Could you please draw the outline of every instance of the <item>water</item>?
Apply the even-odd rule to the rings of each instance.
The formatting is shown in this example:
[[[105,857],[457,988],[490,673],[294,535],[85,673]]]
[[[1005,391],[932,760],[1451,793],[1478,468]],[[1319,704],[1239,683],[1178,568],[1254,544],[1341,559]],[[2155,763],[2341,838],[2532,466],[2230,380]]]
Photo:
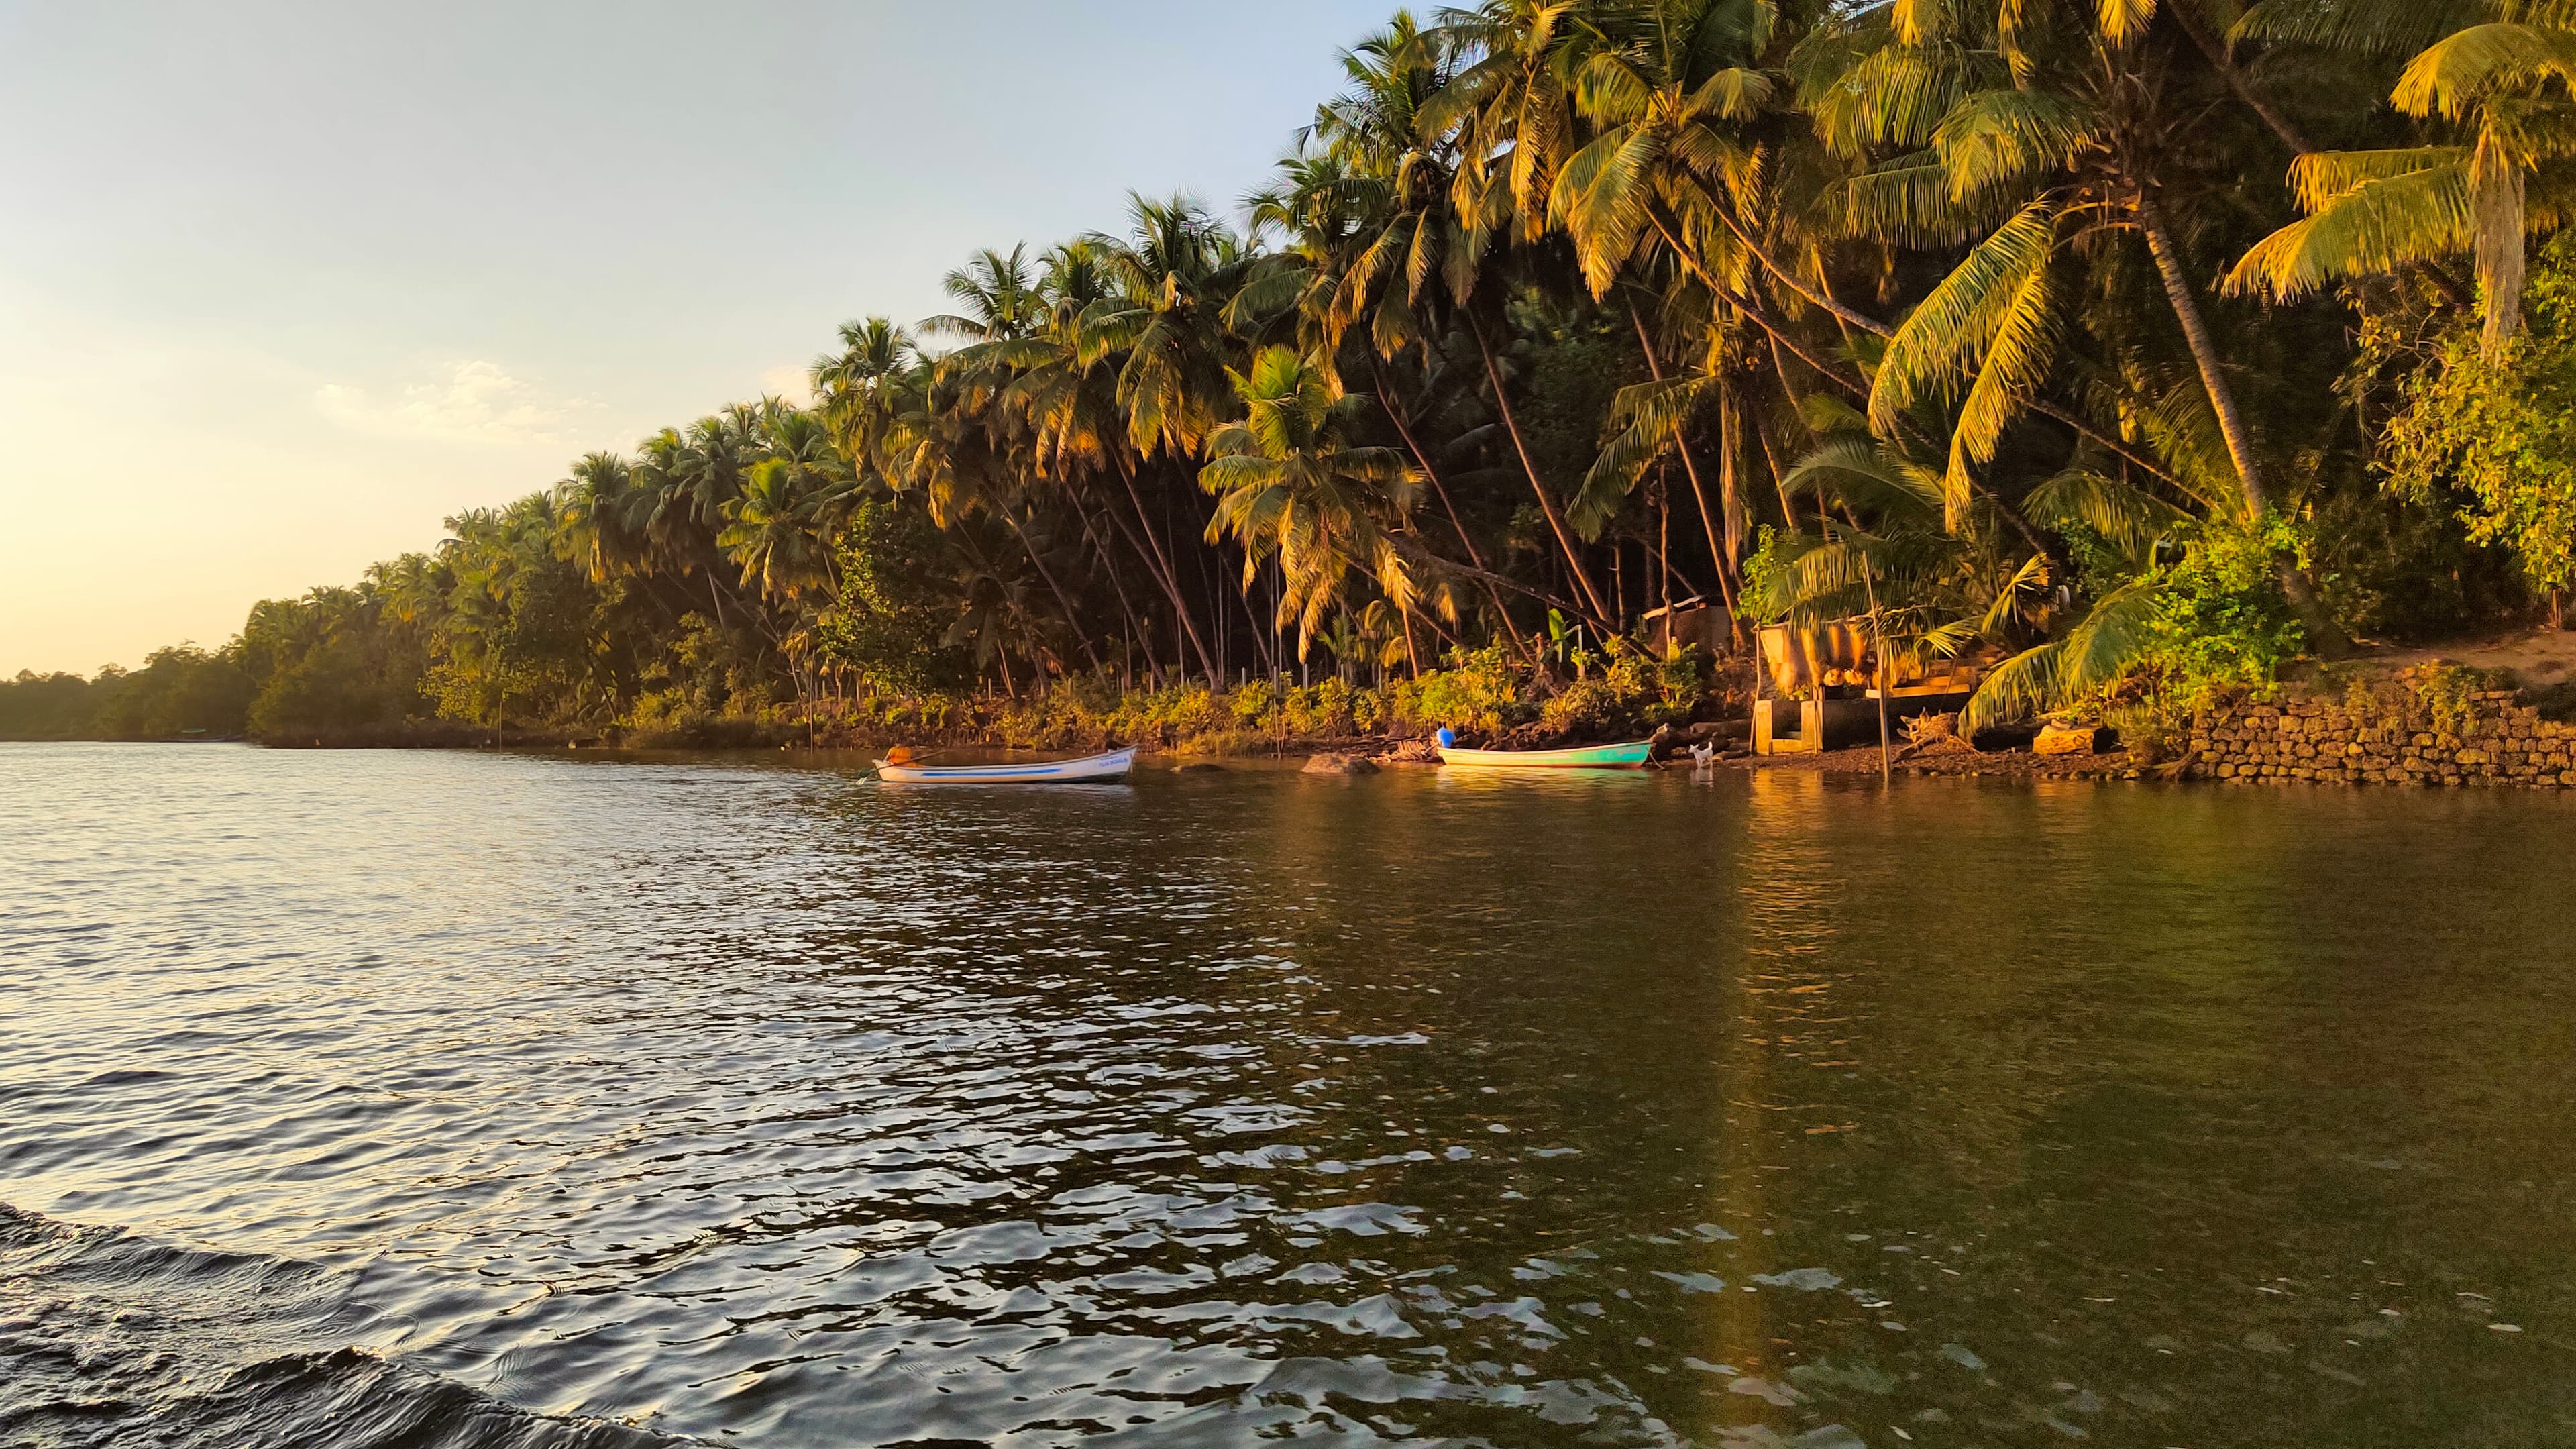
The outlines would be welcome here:
[[[0,746],[0,1441],[25,1446],[1225,1445],[1301,1437],[1513,1446],[2576,1444],[2576,1004],[2565,890],[2576,803],[2529,795],[1901,781],[1894,794],[1808,778],[1147,775],[1128,788],[913,793],[762,764],[130,746]]]

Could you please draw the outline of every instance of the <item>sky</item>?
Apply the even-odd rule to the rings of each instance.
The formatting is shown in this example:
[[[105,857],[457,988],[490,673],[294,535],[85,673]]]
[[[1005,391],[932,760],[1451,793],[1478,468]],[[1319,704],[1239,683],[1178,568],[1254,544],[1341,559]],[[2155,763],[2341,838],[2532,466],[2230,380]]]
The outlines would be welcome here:
[[[550,486],[574,458],[769,392],[793,394],[841,320],[879,313],[907,322],[945,309],[938,279],[978,249],[1117,227],[1127,193],[1188,191],[1231,213],[1339,82],[1337,52],[1383,21],[1393,0],[976,0],[737,5],[563,0],[436,4],[0,0],[0,548],[0,676],[134,664],[164,643],[223,644],[255,601],[356,579],[370,562],[436,545],[444,517]]]

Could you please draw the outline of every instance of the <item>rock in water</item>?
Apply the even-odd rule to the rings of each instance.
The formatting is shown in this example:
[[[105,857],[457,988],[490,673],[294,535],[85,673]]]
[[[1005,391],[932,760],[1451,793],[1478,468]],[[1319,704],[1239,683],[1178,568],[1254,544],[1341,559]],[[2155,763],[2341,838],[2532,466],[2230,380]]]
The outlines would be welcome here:
[[[1360,755],[1319,754],[1310,757],[1303,768],[1303,773],[1312,773],[1356,776],[1376,773],[1378,768],[1373,762]]]
[[[2075,727],[2052,724],[2041,729],[2032,744],[2033,753],[2044,756],[2057,755],[2098,754],[2113,748],[2115,740],[2114,732],[2102,726]]]

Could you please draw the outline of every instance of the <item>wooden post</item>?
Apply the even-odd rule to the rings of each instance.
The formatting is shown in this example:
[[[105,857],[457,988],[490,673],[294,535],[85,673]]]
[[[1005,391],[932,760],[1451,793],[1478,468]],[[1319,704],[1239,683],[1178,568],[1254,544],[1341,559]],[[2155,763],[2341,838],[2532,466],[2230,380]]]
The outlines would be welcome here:
[[[1869,599],[1873,632],[1879,729],[1881,741],[1883,787],[1892,786],[1892,756],[1888,709],[1889,669],[1881,610],[1874,591],[1874,568],[1863,554],[1865,589]]]

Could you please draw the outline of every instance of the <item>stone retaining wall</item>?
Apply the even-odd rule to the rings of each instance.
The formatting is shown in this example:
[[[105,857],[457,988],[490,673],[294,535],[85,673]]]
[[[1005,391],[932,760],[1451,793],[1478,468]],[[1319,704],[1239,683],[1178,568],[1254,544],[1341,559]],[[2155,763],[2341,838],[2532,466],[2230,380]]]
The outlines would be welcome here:
[[[2188,777],[2248,781],[2311,781],[2348,783],[2493,784],[2548,788],[2576,787],[2576,724],[2546,721],[2512,690],[2441,690],[2402,676],[2395,688],[2354,689],[2341,698],[2292,698],[2264,704],[2244,703],[2202,714],[2193,721],[2184,772]]]

